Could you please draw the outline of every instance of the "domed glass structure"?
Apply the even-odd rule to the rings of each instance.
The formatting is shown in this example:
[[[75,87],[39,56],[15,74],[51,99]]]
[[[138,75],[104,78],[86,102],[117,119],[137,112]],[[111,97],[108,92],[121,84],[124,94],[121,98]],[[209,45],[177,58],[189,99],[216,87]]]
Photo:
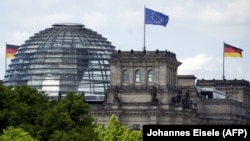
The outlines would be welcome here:
[[[74,92],[83,93],[84,91],[86,101],[102,101],[104,97],[104,92],[110,84],[110,71],[108,59],[115,48],[106,38],[96,32],[86,28],[81,24],[63,23],[61,24],[55,24],[51,27],[41,31],[28,39],[19,48],[13,59],[12,59],[4,77],[3,84],[8,85],[17,86],[22,84],[26,84],[48,94],[49,97],[57,98],[59,95],[64,96],[69,92]]]

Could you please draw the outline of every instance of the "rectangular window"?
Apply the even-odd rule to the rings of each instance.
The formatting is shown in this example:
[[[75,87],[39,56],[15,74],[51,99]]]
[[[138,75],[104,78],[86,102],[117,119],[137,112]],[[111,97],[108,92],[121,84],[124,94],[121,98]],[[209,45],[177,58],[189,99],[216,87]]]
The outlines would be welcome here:
[[[154,71],[153,70],[149,70],[148,73],[148,82],[153,82],[154,80]]]
[[[126,70],[124,71],[123,72],[123,82],[128,82],[129,80],[129,74],[127,70]]]
[[[138,69],[135,73],[135,82],[141,82],[141,71],[139,70]]]

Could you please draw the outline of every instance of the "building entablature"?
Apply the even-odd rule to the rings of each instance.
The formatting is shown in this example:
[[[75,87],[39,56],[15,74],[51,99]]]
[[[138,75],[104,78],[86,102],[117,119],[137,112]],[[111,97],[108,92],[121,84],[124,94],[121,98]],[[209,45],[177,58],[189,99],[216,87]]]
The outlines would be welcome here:
[[[242,79],[242,80],[233,79],[235,80],[225,80],[227,79],[221,80],[214,80],[216,79],[210,80],[198,79],[197,81],[197,85],[202,86],[210,85],[211,86],[220,86],[224,85],[235,86],[245,86],[250,87],[250,82],[246,80]]]
[[[167,61],[174,60],[176,63],[176,57],[175,53],[168,51],[158,51],[160,50],[152,51],[132,51],[134,50],[128,51],[123,51],[119,50],[112,53],[111,58],[112,58],[111,60],[126,60],[131,60],[130,58],[134,58],[132,60],[138,60],[142,61],[151,62],[153,60],[163,61],[164,60],[169,60]],[[142,58],[147,58],[143,60],[142,59]]]
[[[152,56],[157,56],[159,55],[168,57],[173,58],[177,59],[176,58],[176,57],[175,53],[171,52],[166,50],[167,51],[159,51],[157,48],[156,51],[145,51],[147,50],[139,51],[133,51],[133,49],[129,50],[131,51],[123,51],[119,50],[113,53],[112,54],[112,58],[115,58],[118,54],[119,56],[119,58],[123,56],[128,56],[135,55],[139,57],[140,56],[145,56],[143,55]]]

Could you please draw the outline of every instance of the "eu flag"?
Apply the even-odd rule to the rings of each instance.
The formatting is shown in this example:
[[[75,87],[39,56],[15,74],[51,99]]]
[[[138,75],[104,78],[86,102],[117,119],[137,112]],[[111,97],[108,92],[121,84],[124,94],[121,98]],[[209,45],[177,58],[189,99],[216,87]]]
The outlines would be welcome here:
[[[158,25],[166,26],[168,22],[169,18],[168,16],[162,13],[146,8],[145,11],[145,24],[149,24]]]

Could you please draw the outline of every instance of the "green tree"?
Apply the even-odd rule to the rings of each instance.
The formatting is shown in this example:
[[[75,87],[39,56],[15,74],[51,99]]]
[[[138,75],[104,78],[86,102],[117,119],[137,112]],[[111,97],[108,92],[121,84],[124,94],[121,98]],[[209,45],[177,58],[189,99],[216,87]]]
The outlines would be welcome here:
[[[102,141],[141,141],[142,139],[142,133],[141,131],[133,130],[129,130],[126,125],[121,125],[119,121],[117,119],[115,115],[114,114],[110,117],[107,128],[104,127],[104,125],[99,124],[97,128],[96,126],[96,131],[98,134],[98,138]]]
[[[44,140],[59,141],[68,141],[72,140],[77,141],[93,141],[98,140],[97,135],[94,131],[94,125],[95,127],[94,121],[90,113],[90,106],[86,103],[85,103],[83,98],[82,95],[78,95],[74,93],[68,93],[66,97],[57,103],[54,107],[50,109],[45,113],[43,123],[44,129],[42,132],[44,139]]]
[[[7,128],[7,126],[9,125],[9,121],[8,114],[9,116],[11,111],[10,109],[15,102],[13,102],[13,94],[12,87],[8,86],[3,86],[5,85],[0,84],[0,130],[2,133],[3,129]]]
[[[69,93],[65,98],[58,102],[56,101],[49,101],[47,95],[41,92],[39,92],[34,88],[32,88],[26,85],[22,85],[14,88],[10,86],[5,86],[0,84],[0,135],[3,130],[9,126],[17,127],[21,128],[32,136],[42,141],[55,140],[65,141],[70,140],[88,140],[93,141],[98,140],[97,135],[94,131],[94,128],[96,125],[90,113],[90,106],[84,102],[82,95],[78,95],[74,93]]]
[[[37,141],[37,140],[31,137],[27,131],[26,133],[23,129],[19,128],[15,128],[11,126],[9,127],[8,128],[3,130],[3,134],[0,137],[0,141]]]
[[[142,139],[142,135],[141,131],[129,130],[125,125],[121,125],[114,115],[111,116],[108,127],[106,128],[102,125],[97,125],[93,119],[90,113],[90,105],[84,102],[84,99],[82,95],[78,95],[74,93],[68,93],[66,97],[58,102],[56,101],[49,101],[47,95],[41,92],[39,92],[34,88],[32,88],[26,85],[22,85],[15,88],[9,86],[5,86],[0,84],[0,135],[7,127],[11,126],[15,127],[29,133],[32,137],[42,141],[112,141],[137,141]]]
[[[46,110],[51,108],[53,106],[52,102],[50,102],[45,94],[41,92],[39,92],[34,88],[32,88],[26,85],[22,85],[18,86],[15,88],[13,88],[9,86],[0,85],[0,124],[1,131],[9,126],[19,127],[30,133],[33,137],[39,138],[39,132],[40,130],[43,117],[42,116]]]

